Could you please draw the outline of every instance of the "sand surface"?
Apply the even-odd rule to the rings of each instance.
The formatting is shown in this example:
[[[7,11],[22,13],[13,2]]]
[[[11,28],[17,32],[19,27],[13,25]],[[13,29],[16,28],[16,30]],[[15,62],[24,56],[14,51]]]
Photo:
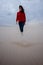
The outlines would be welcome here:
[[[0,27],[0,65],[43,65],[43,24],[27,24],[26,26],[25,24],[24,31],[23,35],[20,34],[22,33],[20,33],[18,25],[16,25],[12,27],[6,27],[8,26],[4,27],[6,26]]]

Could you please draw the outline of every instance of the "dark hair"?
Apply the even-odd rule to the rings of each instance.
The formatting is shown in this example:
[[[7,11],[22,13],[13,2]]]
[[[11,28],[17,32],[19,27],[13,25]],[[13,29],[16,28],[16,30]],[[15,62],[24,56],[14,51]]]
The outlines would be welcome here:
[[[18,5],[20,6],[18,7],[22,9],[21,13],[22,11],[24,14],[24,9],[22,5]]]

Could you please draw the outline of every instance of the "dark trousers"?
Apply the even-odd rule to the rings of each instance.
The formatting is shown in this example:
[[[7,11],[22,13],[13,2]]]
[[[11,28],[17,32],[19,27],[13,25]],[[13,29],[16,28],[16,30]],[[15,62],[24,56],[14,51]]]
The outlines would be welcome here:
[[[23,22],[19,22],[19,27],[21,32],[23,32],[23,30],[25,23]]]

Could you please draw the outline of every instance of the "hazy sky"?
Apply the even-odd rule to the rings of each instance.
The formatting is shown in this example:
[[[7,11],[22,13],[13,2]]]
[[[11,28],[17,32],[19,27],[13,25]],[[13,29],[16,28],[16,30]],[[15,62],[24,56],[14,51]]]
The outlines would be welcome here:
[[[27,19],[27,21],[34,20],[32,19],[36,19],[40,20],[38,19],[43,20],[43,0],[0,0],[0,25],[13,25],[17,22],[15,21],[16,17],[16,12],[18,11],[18,7],[19,5],[23,5],[24,8],[26,13]]]

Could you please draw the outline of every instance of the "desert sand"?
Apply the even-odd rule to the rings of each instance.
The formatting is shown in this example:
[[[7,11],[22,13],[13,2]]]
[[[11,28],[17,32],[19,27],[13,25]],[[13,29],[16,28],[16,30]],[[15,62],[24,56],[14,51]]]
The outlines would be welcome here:
[[[43,65],[43,24],[41,23],[32,24],[28,23],[30,24],[26,24],[24,28],[24,32],[22,36],[21,33],[20,33],[18,25],[10,26],[0,26],[0,65]]]

